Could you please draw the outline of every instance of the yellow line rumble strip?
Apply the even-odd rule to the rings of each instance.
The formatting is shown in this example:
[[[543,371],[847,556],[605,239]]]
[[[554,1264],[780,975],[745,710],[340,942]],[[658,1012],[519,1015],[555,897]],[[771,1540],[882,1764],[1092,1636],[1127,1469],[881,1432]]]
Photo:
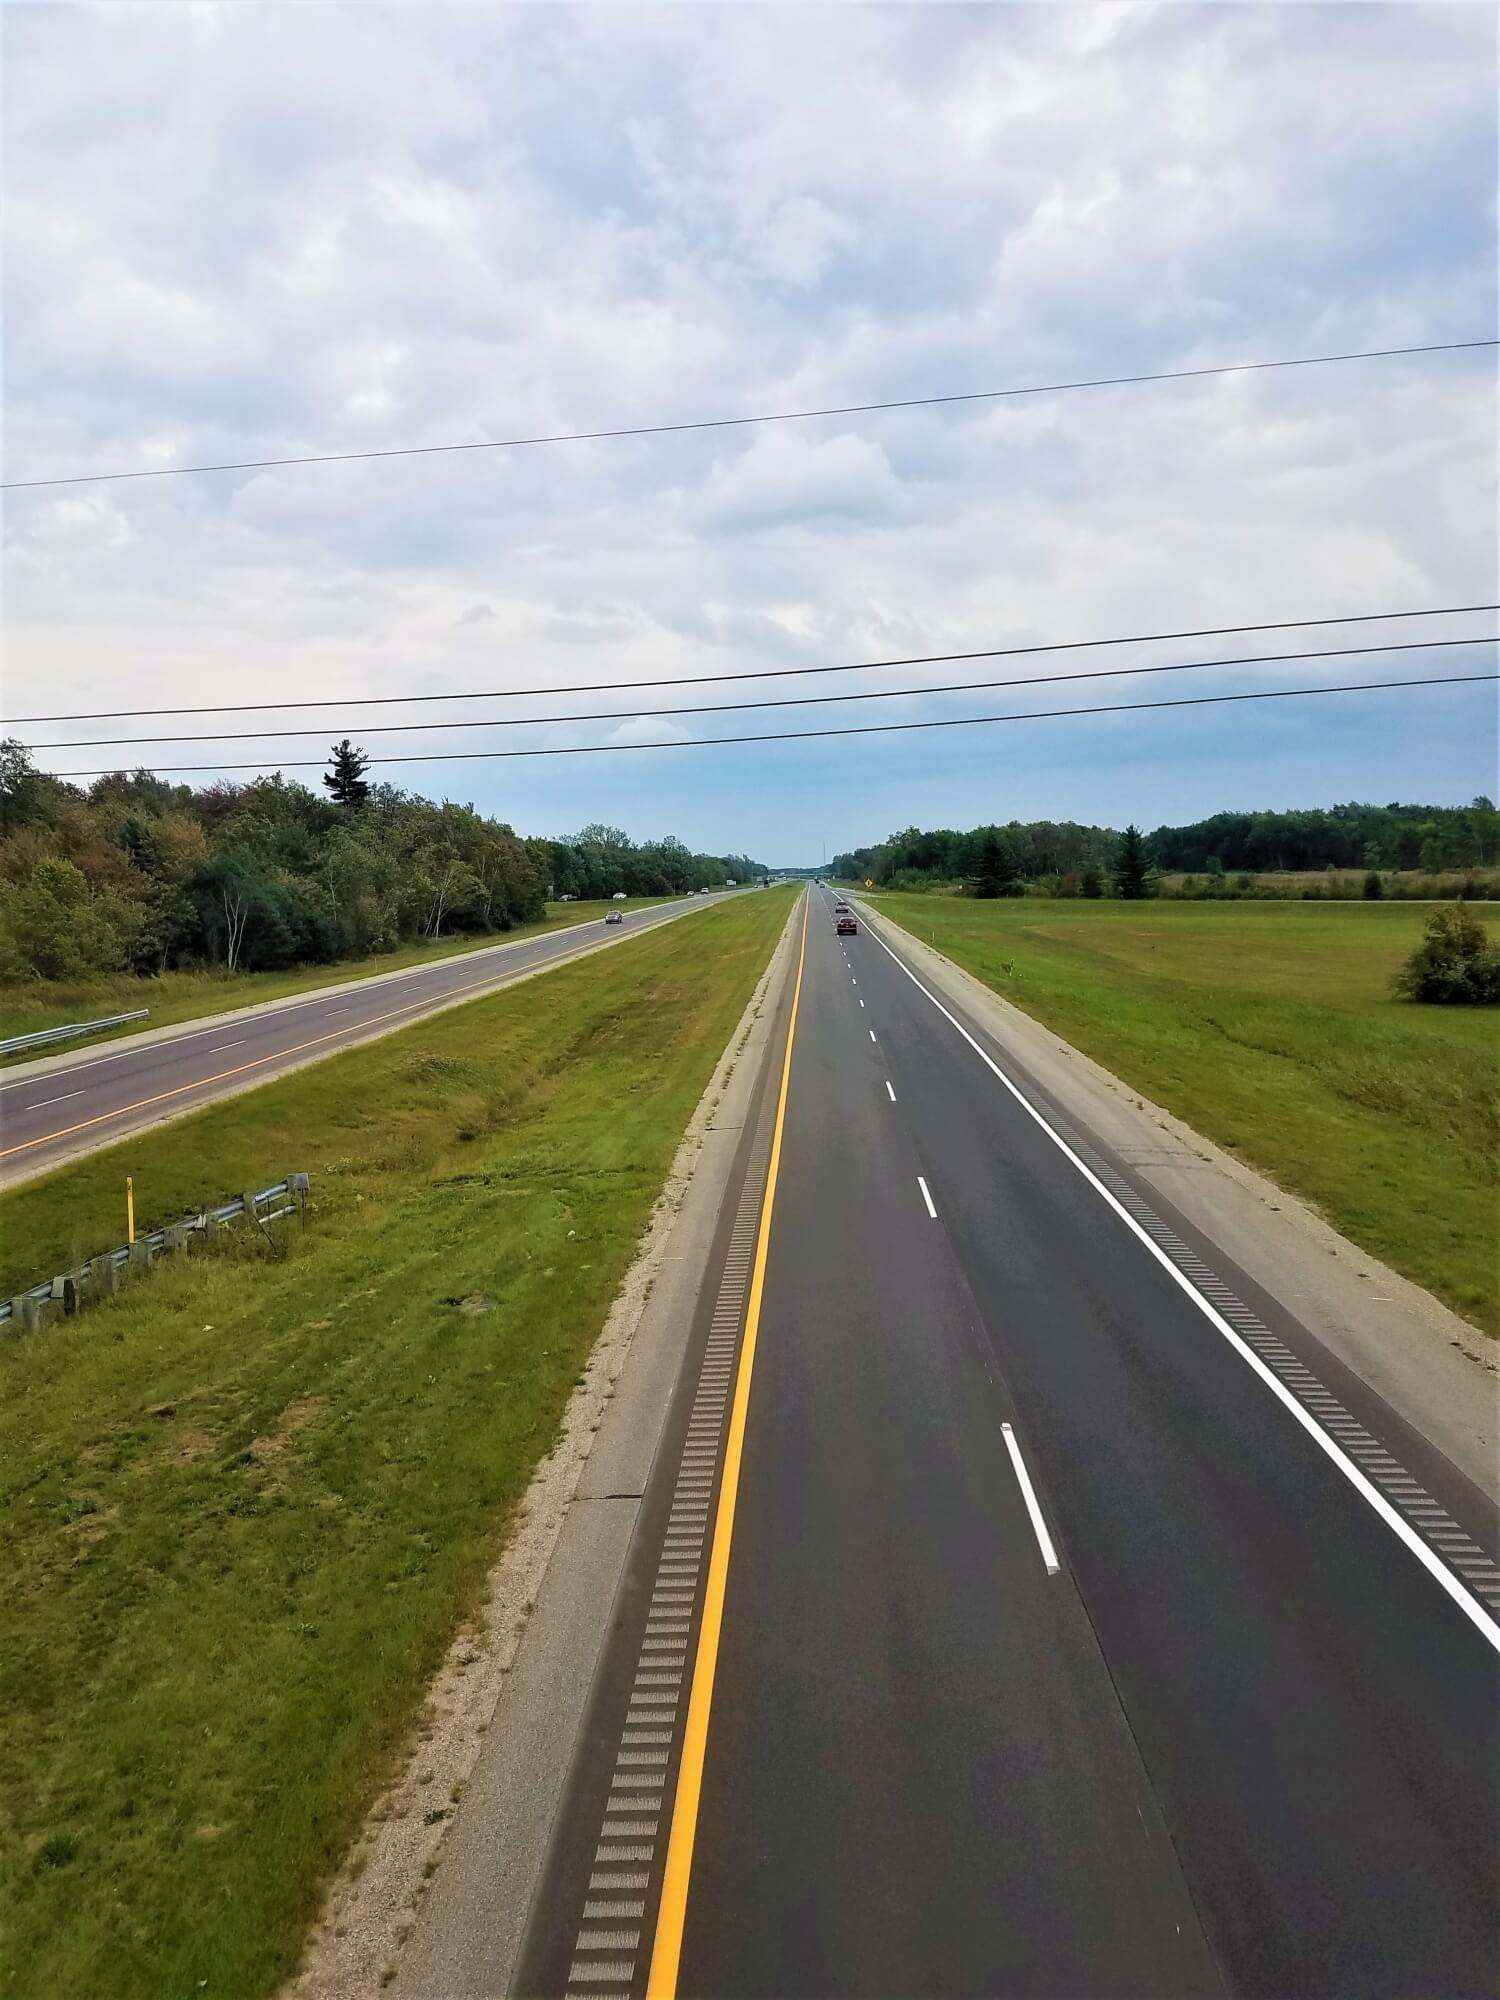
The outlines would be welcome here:
[[[668,1768],[703,1561],[703,1542],[742,1318],[745,1325],[667,1851],[649,1990],[657,1992],[656,1969],[667,1938],[674,1991],[681,1941],[744,1427],[806,946],[807,906],[769,1156],[764,1169],[751,1165],[742,1188],[691,1412],[628,1706],[565,1990],[567,2000],[625,2000],[634,1985],[641,1930],[600,1926],[605,1915],[644,1923],[646,1902],[606,1903],[601,1899],[629,1890],[646,1891],[657,1852]]]

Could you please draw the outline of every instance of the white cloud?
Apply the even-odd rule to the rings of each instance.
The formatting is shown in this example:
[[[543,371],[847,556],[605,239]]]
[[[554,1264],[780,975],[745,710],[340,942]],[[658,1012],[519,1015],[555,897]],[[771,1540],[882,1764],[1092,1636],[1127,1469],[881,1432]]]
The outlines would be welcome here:
[[[818,443],[787,428],[771,428],[755,433],[752,440],[733,460],[716,462],[703,486],[696,516],[708,527],[718,531],[750,531],[791,524],[818,526],[837,523],[871,523],[892,517],[901,505],[900,488],[883,450],[865,438],[848,432]]]
[[[1494,331],[1495,47],[1483,10],[1440,7],[672,10],[165,9],[13,10],[7,22],[7,476],[438,442],[747,412]],[[7,496],[7,700],[13,709],[201,699],[205,683],[273,694],[546,685],[578,678],[630,680],[1444,598],[1484,584],[1494,568],[1493,389],[1482,363],[1455,358],[670,437]],[[605,760],[575,759],[546,783],[600,787]],[[822,788],[810,781],[776,821],[813,826]],[[472,767],[455,780],[498,796],[518,767]],[[628,758],[644,793],[687,780]]]

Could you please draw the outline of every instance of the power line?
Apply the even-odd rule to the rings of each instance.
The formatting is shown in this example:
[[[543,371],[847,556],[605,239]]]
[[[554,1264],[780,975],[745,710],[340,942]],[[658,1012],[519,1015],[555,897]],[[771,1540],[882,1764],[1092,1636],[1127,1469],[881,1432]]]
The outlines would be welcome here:
[[[367,760],[369,765],[439,763],[603,754],[857,736],[1107,714],[1298,698],[1333,694],[1486,683],[1500,681],[1500,672],[1290,689],[1280,689],[982,716],[928,719],[896,723],[852,725],[806,731],[778,731],[723,737],[664,739],[646,742],[427,753],[411,756],[378,757]],[[164,776],[262,770],[258,764],[213,764],[182,767],[161,766],[153,775]],[[104,770],[75,770],[50,774],[64,780],[114,775]],[[282,761],[278,770],[321,768],[324,759]]]
[[[737,713],[754,710],[904,698],[1162,673],[1177,673],[1221,667],[1266,664],[1500,643],[1500,633],[1470,637],[1399,641],[1372,645],[1097,669],[1051,675],[1042,674],[983,681],[799,696],[782,696],[738,702],[536,716],[425,721],[364,726],[361,735],[483,728],[492,729]],[[135,747],[152,744],[275,741],[322,735],[340,724],[322,727],[239,731],[97,739],[46,740],[25,746],[32,751],[85,747]]]
[[[1220,376],[1494,348],[1500,341],[1488,338],[1161,371],[894,399],[868,403],[560,433],[537,434],[432,445],[329,452],[240,461],[106,471],[0,482],[0,490],[18,490],[244,471],[501,450],[579,442],[609,441],[963,404],[1101,388],[1162,383]]]
[[[530,698],[797,677],[959,663],[974,660],[1023,657],[1120,646],[1162,643],[1267,632],[1484,613],[1500,610],[1498,603],[1444,605],[1378,613],[1349,614],[1041,643],[821,665],[582,684],[564,684],[541,688],[359,697],[333,696],[325,698],[143,708],[120,711],[74,712],[10,717],[11,726],[123,719],[335,708],[342,712],[358,707]]]

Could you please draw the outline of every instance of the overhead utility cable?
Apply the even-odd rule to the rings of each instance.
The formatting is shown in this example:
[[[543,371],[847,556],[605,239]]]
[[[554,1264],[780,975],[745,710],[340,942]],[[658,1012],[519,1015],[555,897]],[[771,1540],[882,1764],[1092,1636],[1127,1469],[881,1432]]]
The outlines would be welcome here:
[[[105,470],[0,482],[0,490],[19,490],[393,459],[403,459],[583,442],[597,442],[729,429],[903,410],[979,403],[1073,391],[1170,382],[1394,358],[1443,354],[1495,347],[1500,341],[1486,338],[1168,370],[882,400],[873,402],[568,432],[543,433],[427,445],[336,451],[174,466]]]
[[[1112,714],[1329,695],[1497,682],[1500,672],[1290,689],[1280,689],[982,716],[927,719],[896,723],[850,725],[806,731],[777,731],[725,737],[677,738],[641,742],[427,753],[370,758],[367,765],[446,763],[697,748],[731,744],[797,741]],[[214,764],[182,767],[159,766],[155,775],[166,776],[263,770],[258,764]],[[321,768],[323,759],[282,761],[279,770]],[[62,779],[111,775],[103,770],[71,770],[51,774]]]
[[[281,701],[271,700],[12,716],[8,722],[14,727],[75,722],[330,708],[345,712],[357,707],[549,697],[583,693],[613,693],[651,688],[718,684],[945,664],[1280,631],[1486,613],[1500,609],[1497,603],[1439,605],[1409,609],[1151,632],[809,666],[753,669],[722,673],[553,686],[527,689],[483,689],[458,692],[372,696],[344,695]]]
[[[718,715],[757,710],[892,699],[1211,669],[1500,643],[1500,633],[1470,637],[1387,642],[1383,644],[1087,670],[1053,675],[1030,675],[1002,679],[802,696],[782,696],[744,701],[519,717],[450,719],[363,726],[361,736],[435,730],[504,729],[695,715]],[[26,745],[32,751],[94,747],[122,748],[173,743],[236,743],[322,736],[325,728],[297,728],[91,739],[51,739]]]

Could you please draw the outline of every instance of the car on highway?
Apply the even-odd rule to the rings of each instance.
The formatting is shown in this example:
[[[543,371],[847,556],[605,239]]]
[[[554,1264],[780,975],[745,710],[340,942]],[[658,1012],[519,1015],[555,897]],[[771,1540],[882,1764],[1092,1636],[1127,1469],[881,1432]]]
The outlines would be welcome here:
[[[623,923],[624,917],[623,911],[617,910],[610,910],[603,920],[606,925],[618,925]]]
[[[840,915],[849,914],[849,907],[846,901],[841,899],[836,901],[835,906],[835,914]]]
[[[837,918],[836,929],[838,935],[857,935],[857,922],[853,915],[846,912]]]

